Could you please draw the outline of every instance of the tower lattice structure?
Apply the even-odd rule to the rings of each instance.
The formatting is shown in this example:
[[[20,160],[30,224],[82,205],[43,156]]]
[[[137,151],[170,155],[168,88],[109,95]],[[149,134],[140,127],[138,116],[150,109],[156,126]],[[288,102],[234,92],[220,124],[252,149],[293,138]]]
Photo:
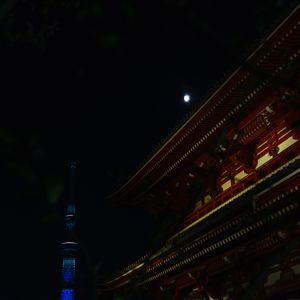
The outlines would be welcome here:
[[[65,228],[65,240],[61,243],[62,253],[62,275],[61,300],[76,300],[76,273],[78,254],[78,245],[77,240],[75,236],[76,222],[76,208],[74,198],[74,191],[76,163],[71,161],[69,168],[70,168],[70,186],[69,197],[65,214],[64,218]]]

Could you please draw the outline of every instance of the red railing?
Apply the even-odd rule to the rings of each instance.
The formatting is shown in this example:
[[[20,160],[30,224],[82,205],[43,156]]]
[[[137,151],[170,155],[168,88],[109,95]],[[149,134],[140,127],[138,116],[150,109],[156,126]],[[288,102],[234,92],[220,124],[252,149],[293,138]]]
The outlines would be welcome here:
[[[181,230],[193,223],[224,203],[247,188],[252,185],[260,179],[265,176],[264,174],[272,171],[279,167],[295,156],[299,153],[300,146],[300,142],[299,140],[283,151],[278,155],[273,156],[270,160],[258,168],[253,172],[249,174],[239,182],[233,184],[227,189],[211,199],[210,201],[188,215],[186,217],[183,223],[180,227]],[[257,149],[257,153],[259,153],[255,159],[259,159],[269,151],[270,146],[274,146],[274,144],[269,146],[264,145],[268,140],[268,136],[265,136],[261,141]],[[282,127],[283,128],[277,128],[277,132],[281,130],[280,135],[277,140],[278,145],[286,140],[293,135],[293,131]],[[236,172],[230,175],[233,176],[244,170],[236,166],[235,168]],[[220,183],[223,183],[231,177],[227,177],[220,180]],[[263,150],[259,148],[262,146],[267,148]]]

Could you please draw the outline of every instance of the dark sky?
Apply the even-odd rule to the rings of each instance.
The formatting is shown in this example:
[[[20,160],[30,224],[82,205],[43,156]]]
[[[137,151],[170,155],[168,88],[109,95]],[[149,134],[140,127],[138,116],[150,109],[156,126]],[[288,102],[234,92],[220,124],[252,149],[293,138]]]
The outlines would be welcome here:
[[[86,264],[94,266],[99,262],[106,271],[140,256],[151,246],[153,234],[160,226],[154,217],[136,209],[121,209],[111,208],[104,198],[129,176],[132,172],[170,131],[196,106],[201,104],[203,98],[229,70],[240,64],[249,52],[273,26],[297,1],[272,0],[264,1],[202,1],[180,0],[144,1],[83,1],[14,1],[10,0],[0,7],[2,102],[12,105],[6,115],[12,116],[14,128],[0,129],[1,198],[2,262],[5,276],[1,290],[1,299],[54,299],[58,289],[59,271],[59,244],[63,238],[61,218],[67,197],[66,166],[68,160],[76,159],[78,163],[77,194],[78,212],[78,234]],[[182,99],[185,92],[191,93],[192,101],[186,105]]]

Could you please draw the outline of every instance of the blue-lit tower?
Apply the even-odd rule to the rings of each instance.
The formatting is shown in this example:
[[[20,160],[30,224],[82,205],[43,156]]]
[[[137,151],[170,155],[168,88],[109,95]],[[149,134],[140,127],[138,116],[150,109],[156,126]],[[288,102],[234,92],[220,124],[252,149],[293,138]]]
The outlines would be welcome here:
[[[62,281],[61,296],[61,300],[76,300],[76,276],[78,245],[75,235],[76,221],[76,208],[74,198],[75,178],[76,162],[71,162],[69,166],[70,177],[69,188],[69,198],[67,203],[67,207],[64,220],[65,222],[65,241],[61,243],[62,249]]]

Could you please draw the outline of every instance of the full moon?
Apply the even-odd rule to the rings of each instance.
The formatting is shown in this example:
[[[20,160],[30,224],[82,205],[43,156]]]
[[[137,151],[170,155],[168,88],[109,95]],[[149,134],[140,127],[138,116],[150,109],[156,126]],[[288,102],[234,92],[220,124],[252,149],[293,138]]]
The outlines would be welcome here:
[[[185,102],[189,102],[190,100],[190,96],[188,94],[184,95],[184,99],[183,97],[184,101]]]

